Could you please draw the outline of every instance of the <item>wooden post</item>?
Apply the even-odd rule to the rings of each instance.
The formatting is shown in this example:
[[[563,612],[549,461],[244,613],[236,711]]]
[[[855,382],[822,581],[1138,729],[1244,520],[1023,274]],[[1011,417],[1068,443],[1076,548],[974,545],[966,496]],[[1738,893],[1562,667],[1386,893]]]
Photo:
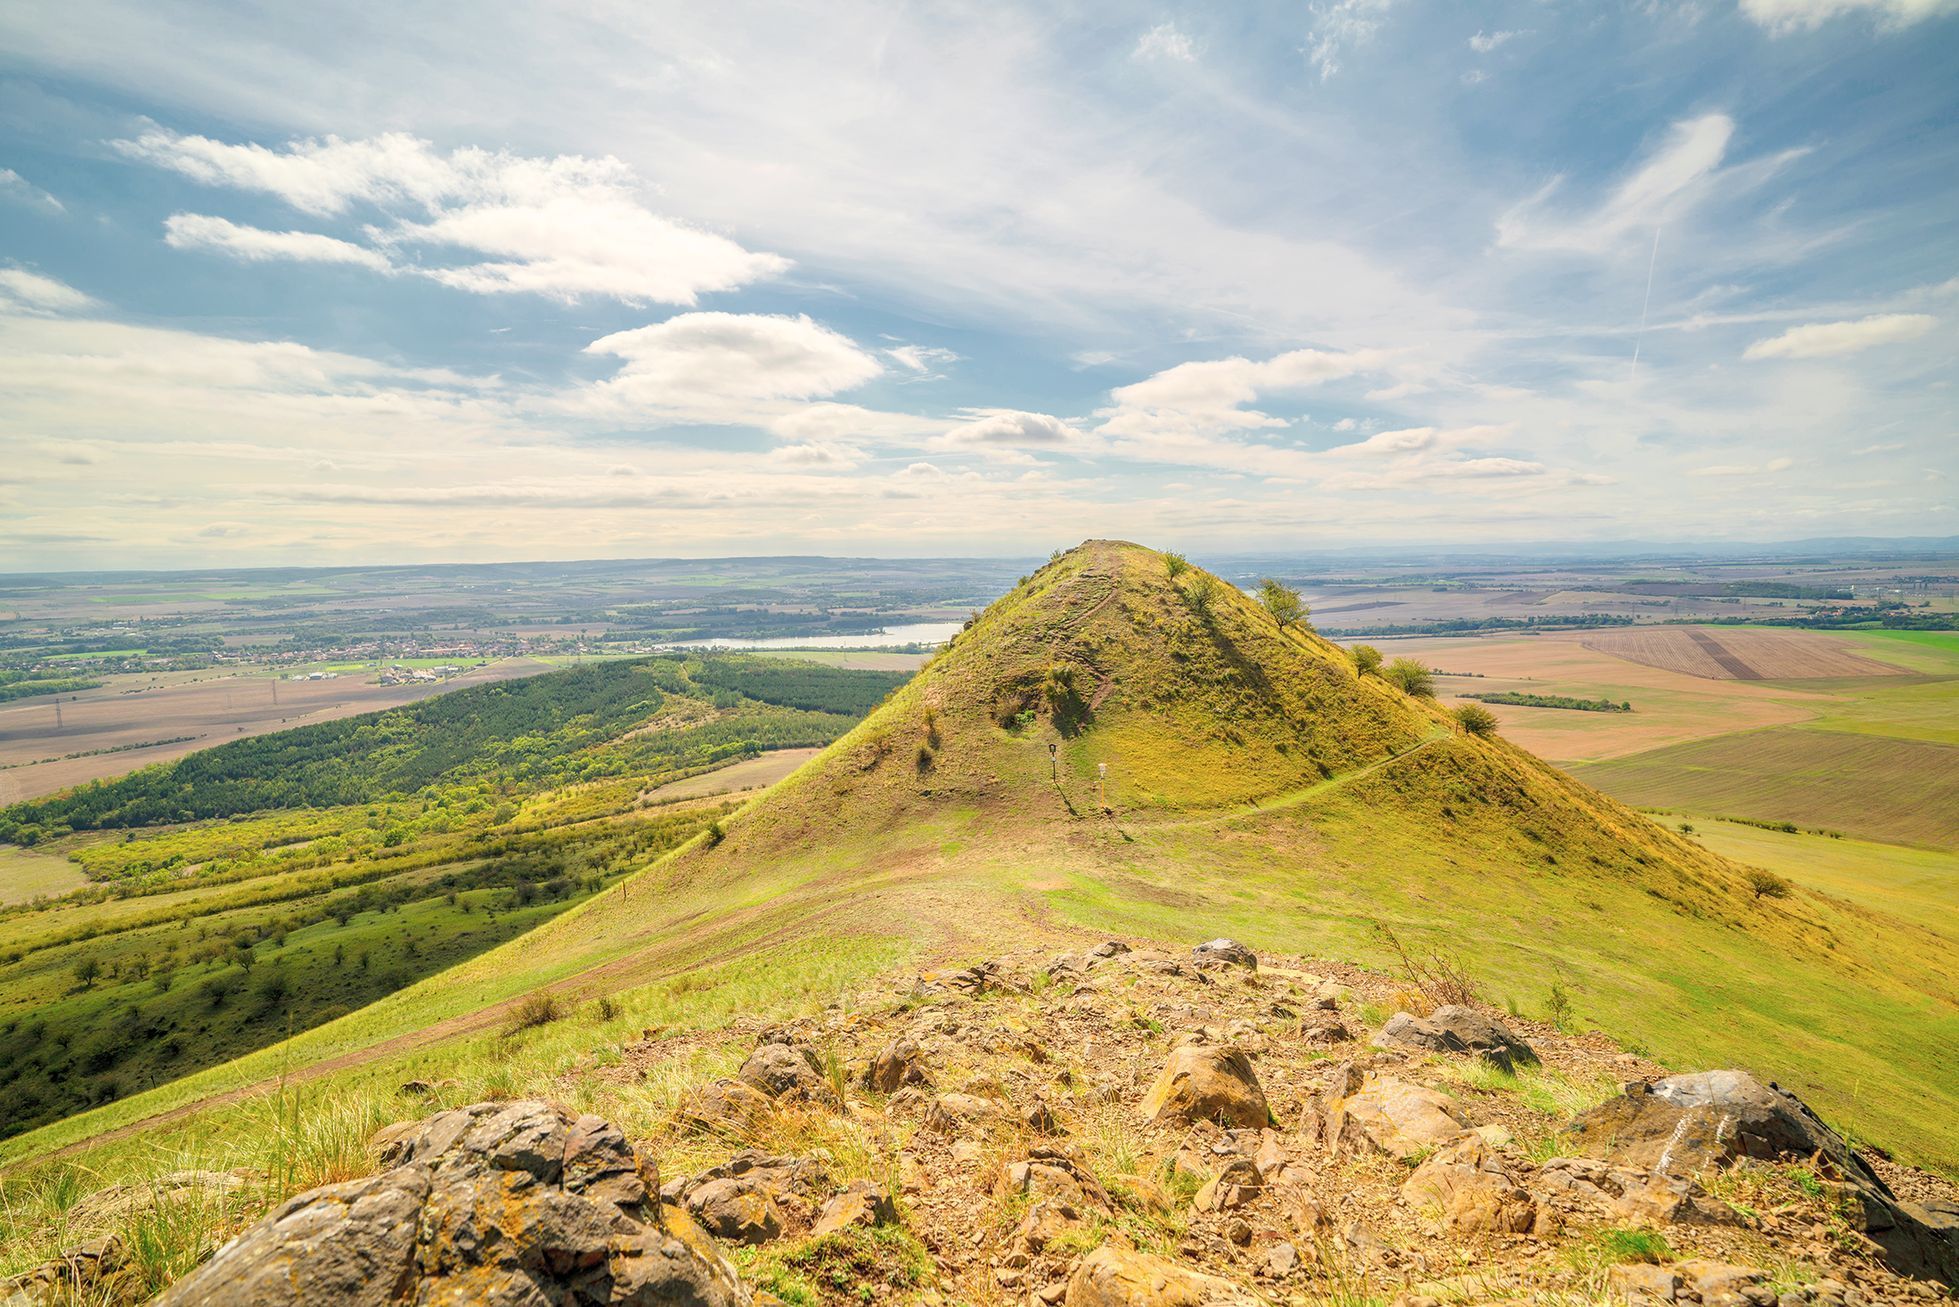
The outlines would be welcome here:
[[[1051,768],[1051,781],[1058,783],[1058,745],[1050,740],[1049,745]]]

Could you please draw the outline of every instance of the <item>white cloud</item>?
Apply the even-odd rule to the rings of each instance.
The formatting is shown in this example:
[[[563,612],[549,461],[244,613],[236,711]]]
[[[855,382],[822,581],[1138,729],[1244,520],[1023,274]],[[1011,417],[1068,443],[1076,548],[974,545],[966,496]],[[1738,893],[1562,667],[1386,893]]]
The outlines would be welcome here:
[[[88,307],[96,303],[91,297],[58,280],[17,267],[0,267],[0,310],[36,312],[68,312]]]
[[[847,403],[819,402],[802,405],[768,419],[767,426],[771,433],[785,440],[815,442],[883,440],[888,441],[916,440],[943,430],[944,422],[903,413],[873,410]]]
[[[1472,50],[1480,54],[1493,51],[1512,40],[1526,34],[1524,30],[1502,30],[1491,32],[1479,31],[1468,42]]]
[[[7,196],[57,212],[65,212],[65,206],[54,196],[29,182],[12,169],[0,167],[0,196]]]
[[[1634,232],[1646,232],[1691,204],[1719,167],[1735,130],[1734,121],[1722,113],[1674,123],[1666,139],[1592,211],[1559,216],[1545,213],[1546,203],[1559,183],[1555,181],[1498,219],[1498,244],[1508,247],[1569,250],[1597,253],[1616,247]]]
[[[1151,28],[1140,37],[1132,53],[1132,58],[1141,61],[1156,59],[1168,59],[1187,63],[1196,61],[1196,51],[1189,37],[1172,23],[1164,23]]]
[[[834,442],[812,442],[785,446],[769,452],[769,461],[774,464],[795,467],[824,467],[840,470],[855,467],[863,460],[863,451],[857,447]]]
[[[902,345],[885,349],[884,354],[910,371],[923,374],[931,372],[934,367],[959,361],[960,355],[950,350],[937,347],[913,345]]]
[[[1296,390],[1380,366],[1387,356],[1375,350],[1346,353],[1301,349],[1256,362],[1243,357],[1182,363],[1136,383],[1111,390],[1114,406],[1101,412],[1104,432],[1118,436],[1206,435],[1287,425],[1285,420],[1246,407],[1266,394]]]
[[[607,335],[585,347],[587,353],[613,355],[625,361],[616,374],[585,392],[587,399],[601,407],[644,412],[662,412],[705,421],[755,420],[757,402],[824,397],[869,381],[883,371],[876,358],[845,337],[802,316],[699,312],[679,315],[657,324]]]
[[[1888,442],[1886,443],[1876,443],[1860,447],[1851,451],[1853,456],[1868,456],[1902,451],[1908,447],[1902,442]]]
[[[1344,458],[1361,457],[1395,456],[1429,450],[1437,445],[1437,431],[1432,426],[1379,432],[1360,441],[1326,450],[1327,456]]]
[[[1080,440],[1083,433],[1061,419],[1046,414],[1013,410],[988,410],[975,420],[953,428],[945,436],[946,443],[1009,446],[1054,446]]]
[[[412,270],[459,289],[480,293],[528,292],[570,302],[592,295],[636,303],[695,304],[702,293],[727,290],[785,271],[787,259],[748,251],[731,239],[657,215],[640,203],[637,175],[617,159],[570,155],[536,158],[472,148],[441,153],[427,141],[396,132],[359,141],[328,137],[295,141],[280,151],[256,144],[238,145],[156,129],[115,144],[125,154],[213,185],[271,194],[302,211],[326,217],[341,216],[361,204],[380,210],[385,220],[366,229],[376,261],[398,246],[422,246],[433,259],[455,250],[476,261],[418,263]],[[282,250],[260,240],[256,257],[307,257],[295,251],[324,249],[288,241]]]
[[[165,225],[165,241],[174,248],[206,250],[249,262],[284,260],[315,263],[345,263],[385,272],[393,270],[387,258],[374,250],[328,236],[302,231],[277,232],[236,224],[216,216],[182,213],[170,216]]]
[[[1741,0],[1740,8],[1747,17],[1777,35],[1816,29],[1835,17],[1857,14],[1869,14],[1886,28],[1901,28],[1935,16],[1959,10],[1959,0]]]
[[[1878,314],[1855,320],[1808,324],[1792,328],[1777,336],[1756,341],[1743,351],[1746,360],[1820,358],[1847,355],[1877,346],[1917,339],[1937,325],[1937,318],[1922,314]]]
[[[1697,477],[1735,477],[1758,476],[1786,471],[1794,465],[1793,459],[1786,457],[1778,457],[1761,464],[1730,464],[1705,466],[1689,470],[1689,475]]]
[[[1313,23],[1308,36],[1307,58],[1324,82],[1338,72],[1347,51],[1372,39],[1394,0],[1329,0],[1313,8]]]

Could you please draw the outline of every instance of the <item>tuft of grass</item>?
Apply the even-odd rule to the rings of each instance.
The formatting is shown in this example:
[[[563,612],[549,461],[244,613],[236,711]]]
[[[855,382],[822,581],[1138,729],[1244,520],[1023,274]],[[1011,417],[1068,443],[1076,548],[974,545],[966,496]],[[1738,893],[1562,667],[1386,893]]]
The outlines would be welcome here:
[[[518,1003],[512,1010],[504,1025],[504,1032],[507,1037],[561,1020],[567,1014],[563,1004],[555,994],[548,992],[530,994]]]

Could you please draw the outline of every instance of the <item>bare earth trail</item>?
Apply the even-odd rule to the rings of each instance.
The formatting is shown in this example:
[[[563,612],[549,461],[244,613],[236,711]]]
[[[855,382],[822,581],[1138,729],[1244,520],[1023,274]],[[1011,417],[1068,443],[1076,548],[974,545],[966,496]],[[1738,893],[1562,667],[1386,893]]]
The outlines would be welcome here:
[[[1263,815],[1298,807],[1339,788],[1372,775],[1387,767],[1424,749],[1447,736],[1448,731],[1438,729],[1411,747],[1360,768],[1331,777],[1301,789],[1284,793],[1262,802],[1255,801],[1220,812],[1160,822],[1137,823],[1138,828],[1151,831],[1176,829],[1219,824],[1255,815]]]

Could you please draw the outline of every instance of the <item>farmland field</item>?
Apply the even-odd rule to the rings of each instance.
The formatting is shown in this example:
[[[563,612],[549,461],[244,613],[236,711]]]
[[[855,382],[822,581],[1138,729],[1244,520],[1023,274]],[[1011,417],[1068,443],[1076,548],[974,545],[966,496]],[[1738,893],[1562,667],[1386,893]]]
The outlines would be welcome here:
[[[87,882],[79,867],[62,858],[30,850],[0,845],[0,906],[28,902],[38,897],[63,895]]]
[[[547,667],[531,659],[509,658],[444,681],[382,686],[357,675],[297,682],[264,675],[214,673],[111,677],[101,689],[60,697],[58,725],[56,705],[45,698],[0,705],[0,806],[52,793],[91,780],[118,775],[148,764],[168,761],[227,741],[410,703],[441,691],[537,674]]]
[[[1822,827],[1879,841],[1947,848],[1959,847],[1959,747],[1880,736],[1798,728],[1779,728],[1719,737],[1570,769],[1581,779],[1633,804],[1710,816],[1737,815]]]
[[[1801,832],[1787,833],[1736,822],[1704,821],[1698,825],[1694,836],[1714,851],[1749,865],[1764,867],[1797,883],[1910,920],[1947,935],[1959,946],[1959,852],[1915,848]]]
[[[1641,664],[1709,679],[1766,680],[1803,680],[1901,675],[1904,669],[1860,654],[1841,636],[1816,632],[1738,627],[1663,626],[1593,632],[1581,638],[1585,647]]]

